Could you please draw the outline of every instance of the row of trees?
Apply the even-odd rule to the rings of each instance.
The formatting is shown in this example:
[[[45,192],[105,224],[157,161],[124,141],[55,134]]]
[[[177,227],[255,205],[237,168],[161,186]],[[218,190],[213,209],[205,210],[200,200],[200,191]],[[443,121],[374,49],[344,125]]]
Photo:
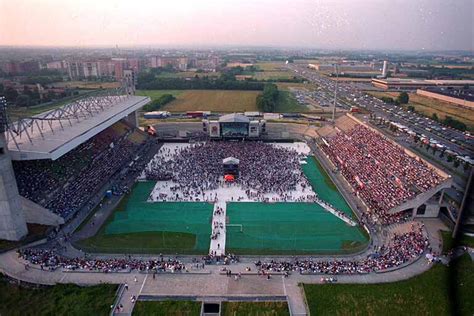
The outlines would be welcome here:
[[[440,119],[437,114],[438,113],[433,113],[432,115],[432,119],[435,121],[439,122],[447,126],[457,129],[461,131],[465,131],[467,129],[467,125],[464,123],[458,120],[453,118],[450,116],[446,116],[445,119]]]
[[[379,98],[385,103],[390,104],[400,105],[401,104],[408,104],[409,100],[409,95],[405,92],[401,92],[398,97],[395,99],[391,97],[383,96]]]
[[[184,79],[178,78],[155,78],[151,81],[138,80],[137,88],[147,90],[172,89],[182,90],[187,89],[199,89],[222,90],[263,90],[264,86],[264,83],[247,81],[243,81],[216,79],[210,79],[206,77],[201,78]]]
[[[163,106],[172,101],[176,99],[175,98],[173,95],[169,94],[165,94],[154,100],[143,107],[143,110],[146,111],[154,111],[159,109]]]
[[[277,86],[274,84],[266,84],[263,90],[263,93],[257,97],[257,107],[260,111],[267,112],[274,112],[276,108],[276,105],[279,93]]]
[[[18,92],[17,90],[10,87],[6,88],[0,83],[0,95],[4,96],[9,104],[14,104],[18,106],[26,107],[36,105],[42,103],[48,102],[69,96],[76,95],[79,93],[78,91],[68,90],[60,94],[52,92],[45,94],[41,97],[38,91],[32,90],[25,87],[22,91]]]

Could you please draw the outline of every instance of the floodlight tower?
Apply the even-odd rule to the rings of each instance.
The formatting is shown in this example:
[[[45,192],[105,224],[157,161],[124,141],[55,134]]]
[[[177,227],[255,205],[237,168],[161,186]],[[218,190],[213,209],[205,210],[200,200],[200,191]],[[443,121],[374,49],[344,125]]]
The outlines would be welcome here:
[[[8,153],[8,148],[5,136],[5,132],[7,128],[7,124],[6,101],[4,97],[0,97],[0,239],[11,240],[18,241],[27,234],[28,230],[27,231],[26,221],[24,216],[16,181],[13,170],[11,159]]]
[[[338,81],[338,63],[334,64],[336,75],[336,80],[334,94],[334,102],[332,114],[332,121],[334,125],[335,119],[336,105],[337,101],[337,97]]]
[[[385,60],[383,62],[382,74],[382,78],[386,78],[387,77],[388,67],[388,62],[389,61]]]

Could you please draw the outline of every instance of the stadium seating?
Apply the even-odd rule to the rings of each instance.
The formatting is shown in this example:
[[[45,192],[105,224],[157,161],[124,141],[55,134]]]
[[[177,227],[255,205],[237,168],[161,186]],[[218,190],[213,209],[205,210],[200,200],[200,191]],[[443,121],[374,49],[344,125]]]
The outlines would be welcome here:
[[[118,122],[68,153],[55,161],[47,160],[17,161],[13,163],[20,194],[25,197],[41,205],[66,218],[72,215],[89,200],[91,196],[97,192],[103,184],[125,164],[132,159],[132,155],[145,139],[142,135],[124,123]]]
[[[438,185],[444,179],[422,161],[410,156],[401,148],[379,134],[361,125],[357,125],[346,132],[340,132],[335,136],[327,140],[329,145],[323,144],[322,149],[341,172],[345,179],[350,183],[354,190],[368,206],[381,224],[389,224],[399,220],[400,215],[388,215],[387,211]]]

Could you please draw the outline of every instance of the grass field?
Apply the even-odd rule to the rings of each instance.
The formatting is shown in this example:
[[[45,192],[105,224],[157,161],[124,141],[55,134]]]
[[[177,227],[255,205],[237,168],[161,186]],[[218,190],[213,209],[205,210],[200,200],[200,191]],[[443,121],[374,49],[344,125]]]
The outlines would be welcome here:
[[[279,82],[278,82],[276,83],[275,83],[280,91],[291,91],[291,89],[300,89],[305,90],[312,91],[316,89],[316,85],[312,84],[302,83]]]
[[[429,117],[432,117],[433,113],[436,113],[440,119],[445,119],[446,116],[450,116],[464,123],[468,126],[469,130],[474,130],[474,111],[466,108],[461,107],[445,102],[418,95],[410,92],[409,97],[409,105],[414,106],[417,112]],[[371,91],[367,93],[379,98],[385,96],[394,98],[398,97],[399,93],[395,92],[375,92]]]
[[[255,64],[255,66],[259,69],[265,71],[263,72],[272,71],[279,71],[283,69],[285,69],[285,63],[283,62],[260,62]]]
[[[309,110],[306,106],[299,104],[294,96],[291,92],[287,91],[279,91],[277,102],[275,109],[275,112],[308,112]]]
[[[36,224],[27,224],[28,230],[28,235],[21,240],[19,241],[15,241],[1,240],[0,238],[0,252],[12,249],[20,246],[26,244],[30,243],[33,241],[38,240],[45,237],[48,229],[48,226]]]
[[[222,302],[222,308],[221,315],[224,316],[283,316],[290,315],[289,312],[288,306],[286,302]]]
[[[88,252],[115,253],[156,253],[174,254],[178,253],[195,254],[203,254],[208,252],[211,229],[210,223],[213,206],[208,203],[196,203],[162,202],[150,203],[146,201],[154,186],[154,182],[137,182],[133,188],[131,194],[124,198],[113,213],[107,220],[95,236],[76,242],[77,246]]]
[[[234,112],[251,111],[257,111],[256,99],[260,92],[258,91],[244,91],[222,90],[186,90],[177,95],[175,100],[165,106],[164,109],[173,112],[196,111]]]
[[[471,296],[474,291],[474,264],[468,255],[465,255],[449,266],[437,265],[423,274],[408,280],[393,283],[381,284],[333,284],[313,285],[305,284],[304,288],[309,308],[312,315],[474,315],[474,301]]]
[[[447,253],[448,251],[452,249],[456,246],[465,246],[469,247],[474,248],[474,237],[470,237],[465,235],[461,235],[458,241],[458,245],[455,245],[455,241],[452,237],[452,232],[450,231],[441,231],[441,236],[443,240],[443,253]]]
[[[226,246],[229,251],[240,254],[288,254],[343,253],[355,252],[362,249],[367,243],[368,237],[364,230],[359,227],[351,227],[333,215],[324,210],[321,206],[313,203],[229,203],[227,207],[227,214],[230,224],[242,224],[242,233],[239,226],[229,227],[227,231],[227,241]],[[330,203],[350,217],[354,216],[351,209],[317,160],[313,157],[309,157],[303,166],[303,170],[313,188],[320,198]]]
[[[13,315],[108,315],[110,311],[110,306],[113,304],[117,287],[116,285],[102,285],[87,287],[81,287],[74,285],[58,285],[36,289],[23,288],[9,283],[4,279],[0,279],[0,315],[4,316]]]
[[[151,315],[158,316],[199,316],[201,308],[201,302],[189,301],[167,301],[138,301],[135,306],[132,315],[135,316],[147,316]]]
[[[266,80],[285,79],[289,79],[294,77],[295,73],[289,70],[285,71],[269,71],[257,72],[252,76],[257,80]]]
[[[153,101],[157,99],[166,94],[170,94],[176,97],[180,94],[184,92],[186,90],[137,90],[135,95],[151,97],[149,98]]]

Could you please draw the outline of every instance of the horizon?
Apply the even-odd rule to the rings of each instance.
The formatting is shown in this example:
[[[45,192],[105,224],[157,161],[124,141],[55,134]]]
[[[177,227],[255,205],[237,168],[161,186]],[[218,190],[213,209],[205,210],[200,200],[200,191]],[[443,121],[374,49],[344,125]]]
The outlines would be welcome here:
[[[257,48],[383,51],[473,51],[473,26],[472,15],[473,5],[470,0],[399,0],[388,3],[381,0],[361,0],[356,2],[347,0],[298,0],[294,2],[262,0],[257,2],[232,0],[224,3],[212,0],[205,0],[198,3],[188,0],[179,0],[172,3],[156,3],[143,0],[133,2],[108,0],[96,3],[92,0],[81,1],[37,0],[22,0],[18,1],[3,1],[0,5],[0,27],[7,31],[0,33],[0,47],[96,48],[172,48]]]

